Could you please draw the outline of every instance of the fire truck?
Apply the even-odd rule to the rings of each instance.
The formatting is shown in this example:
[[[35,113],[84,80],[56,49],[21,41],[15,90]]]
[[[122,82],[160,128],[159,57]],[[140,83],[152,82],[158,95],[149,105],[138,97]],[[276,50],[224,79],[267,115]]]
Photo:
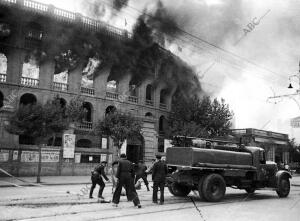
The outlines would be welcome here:
[[[220,142],[216,140],[192,139],[192,146],[184,147],[177,146],[168,148],[166,152],[166,160],[171,172],[167,178],[167,185],[170,193],[176,196],[187,196],[190,192],[195,190],[199,192],[200,197],[209,202],[216,202],[222,200],[226,191],[226,187],[231,187],[244,190],[249,194],[253,193],[257,190],[264,188],[270,188],[277,192],[279,197],[288,197],[290,190],[290,180],[292,177],[288,171],[282,170],[278,170],[276,163],[270,162],[266,162],[265,153],[264,149],[259,147],[239,145],[234,143]]]

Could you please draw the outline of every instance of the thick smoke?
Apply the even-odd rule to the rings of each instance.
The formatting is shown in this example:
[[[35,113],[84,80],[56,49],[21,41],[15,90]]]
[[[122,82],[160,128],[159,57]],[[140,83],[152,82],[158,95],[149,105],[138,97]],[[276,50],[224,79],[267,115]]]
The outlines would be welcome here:
[[[120,11],[123,7],[126,7],[129,0],[113,0],[113,6],[116,10]]]

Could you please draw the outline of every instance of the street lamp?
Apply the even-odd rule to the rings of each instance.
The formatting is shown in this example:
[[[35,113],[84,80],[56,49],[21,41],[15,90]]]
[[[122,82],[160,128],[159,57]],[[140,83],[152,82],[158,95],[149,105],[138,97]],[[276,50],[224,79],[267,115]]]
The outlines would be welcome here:
[[[300,93],[300,61],[299,64],[299,69],[298,74],[293,75],[289,76],[289,80],[290,82],[288,88],[291,89],[293,88],[291,81],[291,79],[295,77],[298,78],[299,86],[297,92],[298,93]]]

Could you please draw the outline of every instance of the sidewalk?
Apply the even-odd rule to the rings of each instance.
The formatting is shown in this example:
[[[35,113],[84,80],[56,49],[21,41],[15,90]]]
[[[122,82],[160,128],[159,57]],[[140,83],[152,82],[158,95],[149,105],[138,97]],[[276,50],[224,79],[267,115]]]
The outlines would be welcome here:
[[[90,176],[41,176],[41,185],[67,185],[86,184],[90,184],[91,180]],[[36,186],[40,185],[36,182],[36,177],[0,177],[0,187],[24,186]]]
[[[68,185],[85,184],[89,184],[91,183],[90,176],[42,176],[41,179],[41,185]],[[24,186],[37,186],[40,185],[36,183],[36,177],[0,177],[0,188],[3,187]],[[300,174],[294,174],[292,179],[291,180],[291,185],[294,186],[299,186],[300,188]],[[151,181],[151,175],[148,175],[148,181]],[[110,185],[110,183],[107,184]]]

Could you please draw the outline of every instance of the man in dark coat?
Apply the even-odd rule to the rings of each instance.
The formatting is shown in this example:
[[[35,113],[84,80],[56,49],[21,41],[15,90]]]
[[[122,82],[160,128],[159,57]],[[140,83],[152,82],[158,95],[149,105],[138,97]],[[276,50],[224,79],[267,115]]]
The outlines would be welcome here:
[[[123,185],[124,186],[129,200],[132,200],[135,206],[139,208],[141,208],[140,202],[136,191],[134,185],[134,169],[133,165],[130,161],[126,159],[126,154],[121,154],[121,158],[119,162],[117,170],[116,177],[118,179],[116,188],[114,193],[112,203],[113,201],[113,206],[118,206],[122,189]]]
[[[105,187],[105,184],[102,178],[103,177],[106,181],[110,181],[109,180],[105,173],[104,168],[106,167],[107,163],[108,162],[104,161],[102,162],[94,168],[94,169],[91,173],[93,174],[91,175],[92,185],[90,191],[89,198],[93,198],[93,191],[97,184],[100,186],[98,194],[98,198],[104,199],[102,195],[103,191]]]
[[[135,180],[135,184],[136,184],[138,180],[142,178],[147,188],[147,191],[150,191],[149,186],[148,180],[147,179],[147,175],[146,170],[147,172],[147,167],[144,163],[143,160],[140,160],[137,166],[136,176]]]
[[[153,190],[153,198],[152,196],[153,203],[158,203],[157,198],[158,188],[160,188],[160,203],[161,205],[164,204],[164,192],[165,180],[167,173],[167,167],[164,161],[161,160],[161,156],[157,155],[156,158],[157,158],[157,162],[154,163],[152,171]]]

